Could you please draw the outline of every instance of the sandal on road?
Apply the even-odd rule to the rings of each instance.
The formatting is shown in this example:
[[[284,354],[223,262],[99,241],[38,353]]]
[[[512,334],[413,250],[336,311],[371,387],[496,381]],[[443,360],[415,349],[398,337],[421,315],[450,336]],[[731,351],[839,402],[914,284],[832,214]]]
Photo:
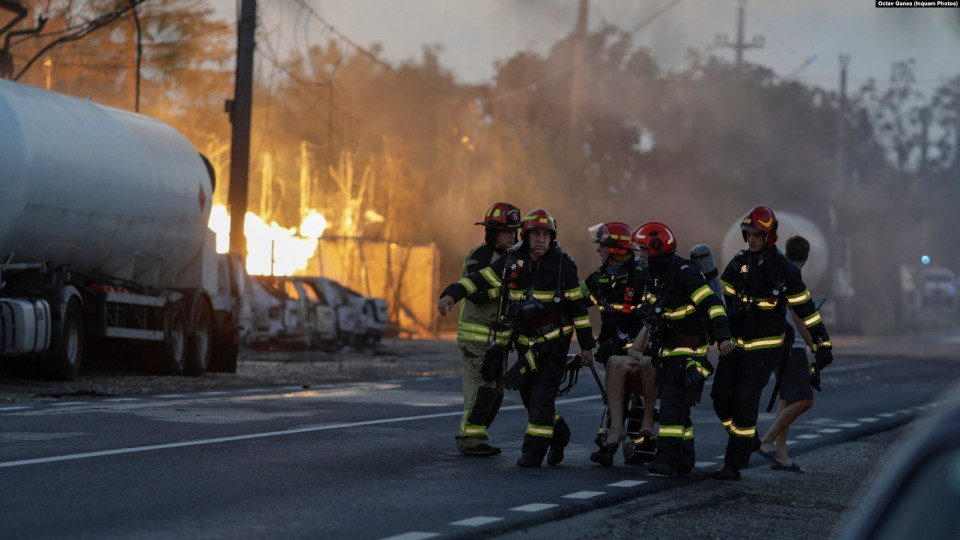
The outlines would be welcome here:
[[[773,464],[778,464],[779,462],[776,456],[776,452],[772,450],[770,451],[763,451],[762,449],[758,449],[754,452],[756,453],[764,458]]]
[[[799,465],[796,461],[792,462],[790,466],[783,465],[782,463],[777,460],[776,459],[770,467],[772,470],[790,472],[804,474],[805,472]]]

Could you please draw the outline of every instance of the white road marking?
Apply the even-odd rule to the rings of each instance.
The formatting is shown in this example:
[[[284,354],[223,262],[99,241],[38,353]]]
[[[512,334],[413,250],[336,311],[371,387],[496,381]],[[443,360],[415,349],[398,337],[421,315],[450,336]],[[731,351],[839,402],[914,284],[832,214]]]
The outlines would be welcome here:
[[[166,394],[162,395],[158,395],[152,397],[163,399],[181,398],[186,397],[186,394]]]
[[[821,436],[818,434],[802,434],[804,435],[799,435],[795,437],[798,439],[813,439],[818,438]]]
[[[703,462],[697,462],[695,463],[695,467],[699,468],[703,468],[710,467],[718,464],[716,463],[718,462],[705,461],[701,461]]]
[[[860,422],[864,422],[871,423],[876,422],[879,420],[877,418],[869,417],[865,417],[863,418],[859,418],[858,421]]]
[[[838,424],[838,427],[843,428],[853,428],[858,427],[862,424],[858,423],[841,423],[843,424]]]
[[[450,525],[465,526],[475,527],[484,525],[498,521],[502,521],[504,518],[499,517],[479,516],[469,518],[462,520],[451,522]]]
[[[53,403],[50,405],[59,407],[60,406],[72,406],[86,404],[83,402],[61,402],[57,403]]]
[[[895,414],[893,413],[881,413],[876,416],[879,416],[885,418],[890,418],[895,416]]]
[[[26,406],[10,406],[6,407],[0,407],[0,411],[7,411],[20,410],[27,409],[30,407]]]
[[[441,535],[440,533],[426,532],[410,532],[385,538],[381,540],[423,540],[429,538],[433,538]]]
[[[462,416],[462,411],[402,417],[388,418],[358,422],[307,427],[287,430],[266,432],[174,443],[161,444],[82,453],[5,462],[0,462],[0,468],[12,467],[105,456],[168,449],[263,438],[340,429],[348,429],[357,427],[423,420],[437,418]],[[558,404],[600,399],[600,395],[587,397],[558,400]],[[501,407],[501,411],[523,409],[523,405]]]
[[[835,433],[842,431],[843,430],[830,428],[826,428],[818,431],[820,433],[830,434]]]
[[[591,491],[581,491],[562,496],[562,498],[577,499],[581,499],[581,500],[590,498],[605,494],[605,492]]]
[[[138,401],[142,398],[135,398],[130,397],[126,398],[114,398],[106,399],[102,400],[105,402],[109,402],[113,403],[118,402],[133,402]]]
[[[615,483],[607,484],[610,487],[633,487],[647,483],[647,481],[627,480],[623,480],[625,481],[620,481]]]
[[[557,504],[537,503],[533,503],[525,505],[516,507],[510,509],[511,511],[526,512],[537,512],[556,507],[558,506]]]

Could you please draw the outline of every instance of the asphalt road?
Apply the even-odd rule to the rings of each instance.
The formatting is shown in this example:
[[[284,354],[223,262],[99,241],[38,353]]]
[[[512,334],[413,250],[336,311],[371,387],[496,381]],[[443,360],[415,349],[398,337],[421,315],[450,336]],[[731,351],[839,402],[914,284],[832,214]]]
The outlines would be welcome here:
[[[575,433],[563,465],[528,471],[515,467],[526,419],[516,393],[509,393],[490,435],[505,452],[497,458],[465,458],[458,455],[452,440],[461,414],[460,378],[450,376],[310,387],[266,388],[122,398],[80,398],[58,403],[27,403],[0,407],[0,539],[108,538],[480,538],[509,534],[531,537],[590,538],[589,517],[627,505],[666,504],[660,515],[689,510],[682,502],[722,484],[706,478],[720,463],[726,438],[707,401],[694,411],[698,459],[697,474],[681,480],[645,477],[643,466],[600,467],[588,461],[602,407],[593,381],[586,374],[571,394],[557,403]],[[885,344],[879,352],[866,344],[849,344],[826,374],[816,406],[791,430],[791,451],[798,459],[895,429],[936,404],[936,394],[960,377],[960,363],[952,358],[953,337],[943,336],[899,349]],[[782,482],[783,474],[772,471],[758,464],[745,471],[741,486],[762,485],[772,475]],[[737,529],[714,529],[674,537],[733,535]],[[818,463],[805,463],[809,476],[818,474]],[[761,429],[770,423],[771,415],[761,415]]]

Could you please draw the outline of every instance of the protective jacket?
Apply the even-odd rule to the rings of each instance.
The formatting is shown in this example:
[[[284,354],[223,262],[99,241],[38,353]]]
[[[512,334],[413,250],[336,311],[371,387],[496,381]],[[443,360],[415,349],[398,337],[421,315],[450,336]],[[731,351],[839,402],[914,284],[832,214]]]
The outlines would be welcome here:
[[[499,288],[492,288],[482,292],[477,292],[466,297],[467,301],[461,302],[457,338],[459,347],[467,350],[476,356],[482,356],[491,340],[491,336],[496,335],[495,342],[505,344],[509,341],[510,330],[495,332],[494,325],[498,320],[501,307]],[[462,267],[461,277],[465,277],[486,267],[504,253],[485,243],[474,248],[467,256]]]
[[[638,335],[642,326],[642,320],[632,311],[640,304],[643,285],[646,279],[646,273],[642,261],[630,259],[614,267],[602,266],[585,278],[582,283],[583,292],[591,302],[598,306],[601,316],[601,327],[597,341],[601,342],[614,337],[619,333],[627,334],[631,341]]]
[[[648,323],[653,322],[650,334],[658,337],[660,349],[656,354],[662,358],[673,356],[688,356],[705,357],[711,341],[719,342],[730,338],[727,316],[722,300],[715,294],[699,269],[695,264],[674,254],[651,257],[650,274],[643,292],[643,303],[649,306],[644,310]]]
[[[558,339],[568,344],[575,330],[581,349],[592,349],[595,344],[587,310],[588,304],[580,287],[575,262],[554,242],[549,250],[536,261],[532,260],[524,246],[511,250],[488,266],[470,274],[446,288],[440,296],[449,295],[456,301],[479,294],[495,295],[492,291],[498,290],[507,292],[506,319],[512,327],[518,353],[527,354],[533,346],[551,342]]]
[[[754,256],[747,250],[740,251],[727,265],[720,278],[731,316],[731,331],[734,345],[747,351],[778,348],[783,346],[786,333],[786,307],[788,303],[802,320],[813,338],[815,349],[821,344],[830,348],[831,343],[822,319],[802,278],[800,269],[786,258],[779,250],[774,247],[766,250],[762,257]]]

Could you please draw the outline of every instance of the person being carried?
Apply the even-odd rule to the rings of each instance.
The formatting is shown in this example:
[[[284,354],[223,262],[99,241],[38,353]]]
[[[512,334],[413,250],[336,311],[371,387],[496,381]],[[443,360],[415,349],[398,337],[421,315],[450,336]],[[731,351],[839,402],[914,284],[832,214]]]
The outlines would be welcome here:
[[[649,360],[639,355],[637,359],[626,355],[632,342],[638,338],[642,328],[642,320],[632,312],[639,303],[642,284],[645,279],[643,263],[635,258],[637,247],[631,240],[632,228],[623,222],[600,223],[589,229],[602,265],[583,280],[582,287],[590,300],[597,305],[601,315],[601,327],[597,339],[598,347],[593,358],[605,366],[607,421],[601,428],[596,443],[602,448],[590,455],[590,460],[605,466],[610,466],[620,442],[627,438],[624,423],[628,377],[631,379],[631,388],[644,395],[644,409],[639,440],[632,441],[637,446],[654,437],[654,405],[656,401],[655,371]]]
[[[556,465],[562,462],[571,434],[569,427],[555,409],[555,403],[561,383],[568,370],[567,357],[574,330],[581,349],[580,362],[584,367],[593,364],[592,349],[595,345],[585,299],[580,286],[575,263],[560,247],[556,239],[556,221],[545,209],[535,209],[524,217],[521,232],[522,241],[489,266],[471,273],[445,288],[438,303],[438,310],[442,316],[451,311],[455,303],[469,295],[499,289],[508,300],[504,314],[513,331],[512,340],[516,347],[518,359],[504,375],[504,388],[518,390],[529,415],[518,466],[528,468],[539,468],[546,455],[548,465]]]
[[[460,307],[457,340],[463,359],[462,380],[464,411],[455,440],[459,452],[466,456],[488,457],[500,454],[502,450],[487,443],[489,439],[488,430],[496,417],[503,399],[503,387],[502,378],[505,371],[510,333],[509,328],[498,328],[501,303],[498,290],[493,290],[497,295],[478,293],[466,297]],[[484,227],[484,242],[471,250],[464,261],[461,276],[465,276],[488,266],[517,242],[517,231],[521,225],[520,209],[508,203],[498,202],[489,208],[481,222],[475,223]]]
[[[814,345],[813,339],[800,317],[790,308],[787,315],[787,322],[793,332],[795,337],[786,357],[774,372],[779,382],[779,402],[774,421],[761,438],[761,446],[756,452],[772,463],[771,468],[778,470],[803,473],[803,468],[789,457],[787,449],[787,438],[790,425],[814,405],[813,387],[810,375],[811,366],[807,356],[807,348],[813,349]],[[802,236],[794,236],[787,240],[785,247],[785,257],[801,270],[808,260],[810,249],[810,242]]]

